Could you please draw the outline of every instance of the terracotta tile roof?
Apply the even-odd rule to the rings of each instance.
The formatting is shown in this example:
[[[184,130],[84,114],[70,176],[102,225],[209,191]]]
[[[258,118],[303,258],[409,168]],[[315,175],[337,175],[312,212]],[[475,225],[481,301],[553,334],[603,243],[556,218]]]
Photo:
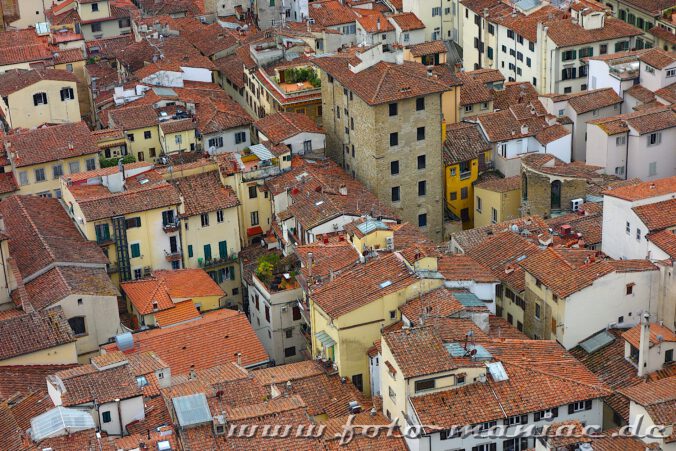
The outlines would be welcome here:
[[[661,39],[670,44],[676,43],[676,34],[672,33],[667,29],[657,25],[648,30],[648,32],[659,39]]]
[[[187,298],[209,296],[223,296],[224,292],[203,269],[182,269],[180,270],[159,270],[153,271],[153,276],[166,284],[168,292],[172,298]]]
[[[353,440],[347,444],[340,444],[340,437],[348,420],[348,416],[342,416],[319,423],[326,427],[325,432],[323,436],[324,446],[327,451],[336,450],[373,451],[380,449],[385,449],[395,451],[404,451],[408,449],[404,439],[397,434],[379,434],[378,437],[372,438],[359,434],[355,434]],[[381,413],[377,413],[373,417],[370,412],[362,412],[351,417],[352,424],[355,426],[355,430],[367,430],[359,428],[360,426],[377,425],[386,426],[392,422]]]
[[[2,379],[0,379],[0,399],[7,399],[18,393],[25,395],[38,391],[46,391],[46,376],[65,369],[74,368],[77,364],[54,364],[52,365],[10,365],[2,367]]]
[[[132,104],[121,108],[113,109],[108,111],[109,123],[109,127],[121,128],[125,131],[148,127],[152,127],[158,125],[158,117],[153,105],[136,105]]]
[[[31,419],[55,407],[48,394],[46,386],[46,374],[42,379],[42,384],[40,389],[35,391],[29,392],[23,397],[19,399],[11,399],[11,412],[15,419],[18,425],[23,431],[27,431],[31,426]]]
[[[611,393],[595,376],[554,341],[536,340],[512,340],[504,339],[480,343],[498,360],[502,362],[509,379],[504,381],[493,381],[489,383],[474,383],[458,388],[410,398],[421,424],[446,428],[455,425],[473,425],[480,423],[562,406],[572,402],[599,398],[607,396]],[[534,386],[541,387],[541,390],[532,390]]]
[[[127,363],[120,366],[99,370],[92,365],[85,365],[79,373],[75,374],[67,370],[56,373],[48,377],[48,381],[61,381],[65,389],[61,397],[63,406],[74,406],[90,402],[96,402],[100,404],[112,401],[116,399],[127,399],[142,395],[142,390],[138,385],[135,377]]]
[[[357,12],[357,21],[367,33],[384,33],[394,31],[394,27],[381,12],[373,10],[365,10]]]
[[[432,327],[420,327],[401,330],[385,334],[381,337],[387,345],[405,379],[450,371],[458,367],[446,350],[441,339],[435,332]]]
[[[672,111],[671,107],[667,106],[659,106],[659,107],[638,111],[627,114],[589,121],[590,124],[598,125],[606,134],[611,135],[628,132],[630,127],[640,135],[670,128],[676,127],[676,111]]]
[[[166,328],[150,330],[134,334],[134,352],[152,351],[171,367],[172,373],[177,375],[187,373],[191,368],[198,370],[209,368],[221,364],[237,361],[236,353],[241,353],[242,367],[262,365],[268,361],[268,356],[245,315],[231,310],[223,309],[203,315],[200,319]],[[117,350],[116,344],[103,346],[105,350]]]
[[[477,122],[481,125],[482,129],[489,141],[494,142],[507,141],[534,136],[549,126],[544,117],[544,110],[540,102],[536,102],[511,105],[509,109],[481,115],[476,118]]]
[[[604,431],[605,437],[601,437],[592,439],[592,448],[596,451],[644,451],[651,446],[647,444],[640,439],[633,437],[622,437],[621,434],[617,435],[620,429],[608,429]]]
[[[505,339],[528,340],[527,336],[509,323],[505,318],[493,315],[489,315],[489,329],[488,336],[493,339],[500,339],[505,338]]]
[[[424,23],[412,12],[403,12],[391,15],[390,15],[388,19],[393,20],[402,31],[409,31],[421,29],[424,29],[425,27]],[[397,8],[398,10],[401,8]]]
[[[538,93],[530,82],[506,82],[502,90],[493,90],[493,105],[495,110],[503,110],[508,109],[511,105],[523,103],[531,103],[538,99]]]
[[[522,157],[522,165],[528,169],[547,174],[586,179],[590,181],[602,178],[600,172],[604,168],[597,166],[587,165],[582,162],[576,162],[566,163],[554,156],[550,154],[531,153]]]
[[[644,407],[651,419],[656,424],[673,425],[676,421],[676,377],[674,376],[655,381],[638,384],[620,390],[620,393],[626,396],[632,401]],[[676,438],[672,431],[671,436],[664,441],[671,442]]]
[[[225,406],[225,410],[228,420],[232,422],[250,419],[259,419],[271,416],[275,416],[283,412],[306,408],[306,406],[302,399],[297,395],[293,395],[288,397],[282,397],[274,398],[269,401],[262,403],[238,407]]]
[[[357,401],[365,411],[371,407],[371,401],[365,396],[352,384],[348,382],[343,382],[338,374],[328,375],[318,361],[304,361],[261,370],[257,370],[252,372],[255,381],[264,386],[269,386],[274,383],[279,391],[286,396],[298,396],[306,404],[308,414],[314,417],[321,415],[325,415],[329,418],[345,415],[346,407],[350,401]],[[291,380],[290,388],[286,383]]]
[[[632,208],[633,211],[646,226],[650,232],[653,232],[671,227],[676,225],[676,197],[665,201],[653,203],[635,207]]]
[[[68,124],[58,125],[18,132],[5,137],[5,146],[15,167],[23,167],[32,165],[88,155],[97,154],[99,150],[92,137],[90,130],[84,122],[77,122]]]
[[[174,308],[174,304],[167,291],[164,283],[153,278],[154,279],[142,279],[134,281],[125,282],[120,285],[122,290],[137,312],[142,315],[150,314],[154,311],[161,311]],[[153,309],[153,302],[157,303],[156,310]]]
[[[5,221],[6,233],[9,237],[9,249],[16,262],[21,275],[26,278],[52,264],[63,263],[97,264],[102,267],[109,261],[96,244],[88,241],[81,235],[58,200],[31,196],[12,196],[0,202],[0,211]]]
[[[226,96],[217,100],[215,95],[212,99],[206,98],[203,102],[198,104],[196,115],[198,123],[198,130],[203,134],[215,133],[237,127],[248,126],[253,123],[252,117],[237,102]]]
[[[422,316],[429,317],[437,316],[444,317],[449,317],[453,315],[464,311],[465,307],[454,297],[452,291],[444,287],[440,287],[410,300],[399,308],[402,315],[415,324],[420,324],[420,319]]]
[[[8,71],[0,75],[0,96],[6,97],[22,89],[44,80],[60,81],[76,83],[77,79],[73,74],[65,70],[49,69],[43,69],[21,70],[16,69]]]
[[[528,257],[519,263],[524,269],[539,280],[561,298],[565,298],[593,284],[595,280],[613,272],[642,271],[658,270],[650,261],[625,260],[621,261],[609,261],[595,258],[595,252],[581,249],[557,249],[549,248],[545,251]]]
[[[5,450],[10,451],[21,451],[25,449],[24,442],[22,438],[23,431],[19,426],[7,402],[2,402],[0,405],[0,447]]]
[[[495,178],[477,183],[473,186],[476,188],[497,192],[503,193],[507,192],[521,189],[521,176],[512,176],[514,177],[502,178]]]
[[[346,24],[354,23],[358,16],[354,10],[346,6],[338,0],[322,0],[313,3],[309,9],[309,16],[317,24],[324,27],[329,27]]]
[[[666,327],[657,323],[650,323],[649,344],[650,348],[663,342],[676,342],[676,334]],[[640,341],[641,325],[640,323],[622,334],[622,338],[638,349],[640,348]]]
[[[624,93],[629,95],[639,101],[643,103],[649,103],[655,101],[655,93],[646,88],[640,84],[636,84],[638,85],[634,85],[628,89],[624,90]]]
[[[189,118],[185,118],[187,119],[173,120],[165,122],[161,122],[159,126],[162,131],[165,135],[168,134],[177,133],[196,129],[196,122]]]
[[[297,246],[294,248],[294,252],[299,258],[303,265],[302,272],[306,278],[323,279],[331,273],[336,273],[354,265],[359,261],[359,255],[352,245],[345,241],[326,244],[319,242],[307,245]],[[309,253],[312,253],[312,262],[311,269],[309,266]]]
[[[157,429],[149,427],[147,431],[133,434],[122,437],[107,437],[108,443],[104,443],[104,451],[109,450],[106,445],[110,444],[110,451],[115,450],[155,449],[160,449],[157,443],[164,442],[168,442],[172,449],[180,449],[178,446],[178,438],[176,433],[171,426],[162,426]]]
[[[0,348],[0,360],[5,360],[74,342],[75,338],[60,305],[44,311],[38,311],[0,321],[0,339],[4,345]]]
[[[315,121],[308,116],[304,114],[289,112],[279,112],[274,114],[268,115],[254,123],[254,127],[262,133],[274,144],[278,144],[287,139],[302,133],[324,133],[323,129],[317,125]]]
[[[158,312],[154,315],[156,323],[161,327],[165,327],[189,321],[200,317],[200,314],[191,299],[183,302],[176,303],[173,308]]]
[[[242,88],[245,86],[244,77],[244,63],[237,52],[222,58],[216,60],[215,64],[218,71],[226,78],[231,81],[236,88]]]
[[[211,171],[184,177],[178,178],[172,181],[172,183],[182,195],[184,200],[183,204],[185,209],[181,215],[187,217],[194,216],[214,211],[236,207],[240,204],[236,194],[229,185],[224,186],[221,181],[217,171]]]
[[[83,295],[116,297],[119,293],[111,281],[106,271],[103,267],[96,268],[68,266],[57,266],[25,283],[25,289],[34,308],[39,309],[44,309],[72,295]]]
[[[557,7],[546,4],[527,15],[525,15],[519,12],[514,16],[506,11],[503,5],[499,5],[494,8],[489,9],[489,15],[494,18],[495,22],[510,29],[523,36],[530,42],[537,42],[537,27],[539,23],[549,20],[559,19],[567,16],[565,11]],[[495,14],[492,9],[497,9]]]
[[[490,283],[498,281],[489,268],[468,255],[454,254],[456,255],[447,255],[443,256],[438,259],[438,270],[447,281],[473,281],[477,283]]]
[[[176,306],[175,302],[196,297],[213,296],[223,296],[225,292],[208,275],[203,269],[181,269],[179,270],[160,270],[154,271],[152,277],[133,281],[125,282],[120,285],[122,289],[139,314],[144,315],[169,309],[173,310]],[[157,308],[153,310],[153,302],[157,302]],[[182,309],[181,313],[185,316],[188,312]],[[170,316],[177,313],[167,313]]]
[[[529,236],[537,237],[541,234],[547,233],[548,225],[541,217],[534,215],[501,222],[499,223],[455,233],[452,236],[453,240],[457,243],[464,252],[468,252],[472,248],[493,235],[505,231],[511,231],[514,225],[519,232],[527,230]]]
[[[443,147],[443,161],[446,166],[475,159],[483,152],[491,150],[491,148],[477,125],[472,123],[460,122],[461,123],[447,125],[447,132]]]
[[[52,51],[50,50],[46,39],[37,35],[34,29],[29,28],[22,30],[5,30],[0,37],[0,66],[8,66],[22,63],[48,60],[52,58]]]
[[[586,91],[569,95],[566,99],[571,107],[579,114],[583,114],[590,111],[607,107],[613,105],[622,103],[622,98],[611,88],[603,88],[599,89]]]
[[[457,343],[464,342],[467,338],[467,333],[471,331],[475,340],[480,341],[487,340],[488,336],[478,327],[474,321],[468,318],[456,317],[431,317],[426,319],[425,326],[434,329],[435,333],[439,336],[444,343]],[[463,357],[464,358],[455,358],[457,366],[468,366],[475,367],[484,366],[483,362],[474,361]]]
[[[636,201],[664,195],[676,192],[676,175],[668,178],[660,179],[650,182],[643,182],[610,190],[603,191],[603,194],[629,201]]]
[[[447,50],[443,42],[444,41],[437,40],[435,41],[430,41],[424,42],[417,44],[408,46],[409,52],[410,50],[412,56],[419,57],[432,54],[447,53]]]
[[[572,213],[552,218],[545,220],[552,229],[557,230],[563,225],[567,225],[571,226],[572,234],[580,233],[585,244],[589,246],[602,243],[602,222],[603,216],[602,211],[594,211],[581,215],[577,213]],[[587,203],[584,207],[595,208],[590,206],[595,204]]]
[[[326,283],[312,293],[312,300],[333,319],[350,312],[358,309],[389,294],[399,291],[416,282],[416,278],[397,253],[392,253],[373,260],[342,273],[333,280]]]
[[[655,95],[667,102],[672,104],[676,103],[676,82],[665,87],[655,91]]]
[[[625,0],[627,4],[635,7],[640,9],[653,15],[658,15],[673,6],[673,2],[670,0]]]
[[[642,34],[642,31],[618,19],[606,16],[603,28],[597,29],[586,29],[579,25],[572,22],[571,18],[567,18],[545,22],[544,26],[548,27],[548,36],[559,47],[568,47],[626,37],[636,36]]]
[[[460,83],[447,67],[434,66],[432,76],[428,75],[426,65],[406,61],[400,64],[380,62],[357,73],[352,72],[348,66],[348,58],[336,56],[334,57],[317,57],[312,60],[318,67],[339,81],[342,85],[351,90],[369,105],[375,105],[447,91],[453,86]]]
[[[83,184],[69,186],[69,190],[78,204],[85,218],[90,221],[109,218],[116,216],[156,209],[180,204],[180,198],[178,192],[174,186],[168,183],[155,171],[148,171],[126,179],[125,184],[126,191],[112,193],[103,185]],[[96,173],[91,175],[96,178]],[[149,181],[140,183],[145,180]]]
[[[517,264],[523,256],[527,257],[539,253],[539,247],[516,233],[509,231],[502,231],[488,238],[467,250],[467,254],[491,269],[494,275],[503,283],[513,290],[519,293],[525,289],[524,274],[523,268]]]
[[[647,239],[656,246],[668,254],[672,258],[676,258],[676,233],[672,230],[663,230],[656,233],[652,233],[647,235]]]
[[[629,416],[629,402],[627,398],[616,391],[620,389],[637,384],[642,380],[637,375],[636,368],[624,357],[625,345],[622,335],[624,331],[620,329],[608,329],[608,333],[613,336],[613,342],[589,354],[579,345],[569,351],[570,353],[591,371],[598,376],[600,380],[616,392],[605,399],[606,403],[618,414],[628,422]]]
[[[19,190],[19,188],[14,176],[13,172],[0,173],[0,194],[7,194],[12,193]]]
[[[236,46],[238,42],[236,30],[233,34],[216,22],[208,25],[202,24],[197,18],[191,17],[185,17],[175,20],[181,34],[185,38],[204,55],[208,57],[212,57],[218,53],[232,48]]]

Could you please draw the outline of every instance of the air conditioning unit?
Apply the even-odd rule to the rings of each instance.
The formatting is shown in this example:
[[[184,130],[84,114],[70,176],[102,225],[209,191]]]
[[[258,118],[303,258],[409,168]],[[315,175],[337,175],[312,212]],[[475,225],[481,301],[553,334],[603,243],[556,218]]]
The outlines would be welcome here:
[[[386,237],[386,249],[389,251],[393,251],[394,249],[394,241],[393,237]]]
[[[579,198],[571,200],[571,209],[573,212],[577,212],[580,208],[583,205],[584,201],[582,198]]]

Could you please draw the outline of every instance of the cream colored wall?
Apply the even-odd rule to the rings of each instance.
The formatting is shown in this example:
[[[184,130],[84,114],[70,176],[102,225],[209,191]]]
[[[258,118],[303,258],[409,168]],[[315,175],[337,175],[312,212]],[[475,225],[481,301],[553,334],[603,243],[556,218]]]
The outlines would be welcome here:
[[[156,125],[151,127],[147,127],[129,130],[125,130],[124,132],[127,139],[127,146],[128,152],[134,156],[138,162],[142,160],[138,157],[140,152],[143,156],[143,161],[154,161],[154,159],[160,155],[162,149],[161,147],[159,131],[159,127]],[[151,139],[145,139],[144,135],[146,131],[150,131],[151,135]],[[128,137],[132,133],[134,137],[134,142],[130,141]],[[151,156],[150,149],[154,149],[155,157]]]
[[[74,364],[78,363],[76,342],[70,343],[28,354],[0,361],[0,366],[19,365],[43,365],[66,364]]]
[[[370,394],[369,366],[366,352],[381,335],[381,326],[387,326],[401,319],[397,308],[421,293],[425,293],[442,285],[443,281],[438,280],[424,279],[415,282],[403,289],[383,297],[337,318],[333,318],[333,325],[329,325],[329,319],[319,306],[311,302],[311,318],[313,334],[325,330],[336,342],[335,359],[341,376],[351,377],[356,374],[362,374],[365,394]],[[319,355],[321,345],[313,336],[313,355]],[[395,319],[390,319],[389,312],[395,311]]]
[[[108,0],[102,0],[97,2],[99,11],[95,12],[92,11],[92,4],[88,3],[82,4],[78,3],[78,13],[82,21],[86,21],[100,19],[108,17],[111,15],[110,4],[109,6]]]
[[[508,319],[508,314],[512,315],[513,321],[512,325],[516,328],[518,322],[524,325],[524,311],[514,302],[510,299],[506,297],[504,293],[506,293],[507,287],[503,287],[503,297],[500,304],[496,298],[496,303],[502,306],[503,310],[502,318]],[[523,295],[519,296],[523,299]],[[517,292],[515,295],[519,295]]]
[[[204,244],[211,244],[212,258],[219,258],[219,249],[218,242],[226,240],[228,249],[228,257],[239,254],[241,250],[241,242],[239,233],[238,208],[233,207],[224,210],[224,219],[222,223],[216,222],[216,212],[211,212],[209,226],[202,228],[200,216],[193,216],[182,220],[183,246],[184,263],[186,268],[199,268],[199,258],[204,258]],[[206,272],[215,271],[225,267],[235,272],[234,280],[226,279],[218,285],[225,291],[226,300],[241,306],[242,301],[240,270],[236,258],[220,264],[204,268]],[[188,246],[192,246],[193,252],[193,257],[189,257]],[[185,222],[188,222],[188,230],[185,229]],[[218,300],[214,309],[218,307]]]
[[[87,160],[93,159],[96,169],[100,168],[98,157],[98,153],[86,155],[79,157],[22,167],[14,168],[17,184],[20,184],[20,172],[26,172],[28,177],[28,184],[19,186],[19,194],[26,195],[50,192],[56,198],[56,190],[61,189],[61,184],[60,177],[54,177],[53,172],[53,167],[61,164],[64,176],[70,175],[70,163],[79,162],[81,172],[87,171]],[[35,171],[39,169],[43,169],[45,174],[45,180],[41,182],[36,182],[36,175]]]
[[[368,249],[374,248],[377,249],[386,249],[386,239],[389,237],[393,237],[393,231],[389,230],[376,230],[361,238],[354,235],[351,241],[355,249],[361,254],[364,250],[364,246]]]
[[[8,124],[13,128],[33,128],[46,123],[54,124],[80,122],[81,114],[78,97],[78,91],[76,82],[64,81],[42,80],[7,96],[10,110],[3,109]],[[76,99],[61,101],[60,90],[65,87],[72,88]],[[33,95],[42,92],[47,94],[47,104],[34,106]]]
[[[442,110],[443,118],[447,124],[451,124],[455,123],[459,121],[458,115],[459,101],[459,93],[460,91],[458,87],[453,87],[448,91],[442,93]],[[444,139],[446,137],[441,137]]]
[[[497,210],[499,215],[502,209],[502,197],[500,193],[476,187],[475,186],[474,193],[475,198],[474,201],[474,206],[475,210],[474,215],[474,225],[476,228],[492,224],[491,212],[493,207]],[[481,211],[477,210],[478,206],[477,198],[481,199],[482,206]]]
[[[248,241],[247,229],[254,226],[251,221],[251,213],[257,210],[259,223],[257,225],[261,227],[264,233],[270,230],[272,211],[271,198],[269,192],[262,192],[257,190],[257,198],[249,198],[249,192],[248,187],[255,184],[255,182],[244,183],[244,182],[239,184],[237,191],[240,202],[240,223],[241,227],[240,234],[243,241]],[[267,194],[267,198],[264,196]]]
[[[191,151],[191,143],[195,148],[197,143],[194,130],[189,130],[165,135],[160,127],[158,127],[160,135],[160,141],[162,142],[164,151],[166,154],[184,151]],[[176,143],[176,136],[181,136],[181,144]]]
[[[68,67],[72,66],[72,72],[76,77],[78,81],[77,85],[78,87],[78,98],[81,117],[91,117],[91,95],[85,74],[85,68],[86,62],[84,59],[81,61],[76,61],[64,64],[58,64],[53,67],[56,69],[64,70],[68,71]],[[75,44],[74,47],[78,48],[84,46],[84,41],[77,41],[83,44]]]
[[[117,298],[113,296],[71,295],[56,304],[63,308],[64,314],[67,319],[79,316],[85,316],[85,322],[86,334],[77,338],[76,347],[78,355],[88,354],[99,350],[99,346],[107,343],[109,339],[113,337],[122,331],[120,325]],[[78,304],[78,299],[82,299],[82,304]]]

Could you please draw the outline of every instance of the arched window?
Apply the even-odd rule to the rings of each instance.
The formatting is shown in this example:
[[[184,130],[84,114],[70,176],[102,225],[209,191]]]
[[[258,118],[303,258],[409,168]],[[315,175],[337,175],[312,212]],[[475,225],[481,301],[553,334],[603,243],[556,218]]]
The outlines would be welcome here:
[[[551,183],[551,210],[560,210],[561,206],[561,181],[556,180]]]
[[[81,336],[86,334],[85,320],[84,316],[73,317],[67,320],[75,336]]]

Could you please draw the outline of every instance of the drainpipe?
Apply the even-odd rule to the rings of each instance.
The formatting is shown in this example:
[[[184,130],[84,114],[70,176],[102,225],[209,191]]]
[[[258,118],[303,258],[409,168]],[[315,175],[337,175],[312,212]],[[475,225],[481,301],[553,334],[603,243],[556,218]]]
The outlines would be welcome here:
[[[625,141],[625,170],[624,179],[628,181],[628,151],[630,134],[627,132]]]
[[[124,438],[124,425],[122,424],[121,409],[120,404],[120,400],[121,399],[117,398],[113,401],[115,401],[117,409],[119,425],[120,425],[120,436]]]
[[[649,349],[650,327],[650,315],[648,312],[644,312],[641,319],[640,326],[639,357],[638,355],[638,377],[644,377],[647,373],[647,369]]]

